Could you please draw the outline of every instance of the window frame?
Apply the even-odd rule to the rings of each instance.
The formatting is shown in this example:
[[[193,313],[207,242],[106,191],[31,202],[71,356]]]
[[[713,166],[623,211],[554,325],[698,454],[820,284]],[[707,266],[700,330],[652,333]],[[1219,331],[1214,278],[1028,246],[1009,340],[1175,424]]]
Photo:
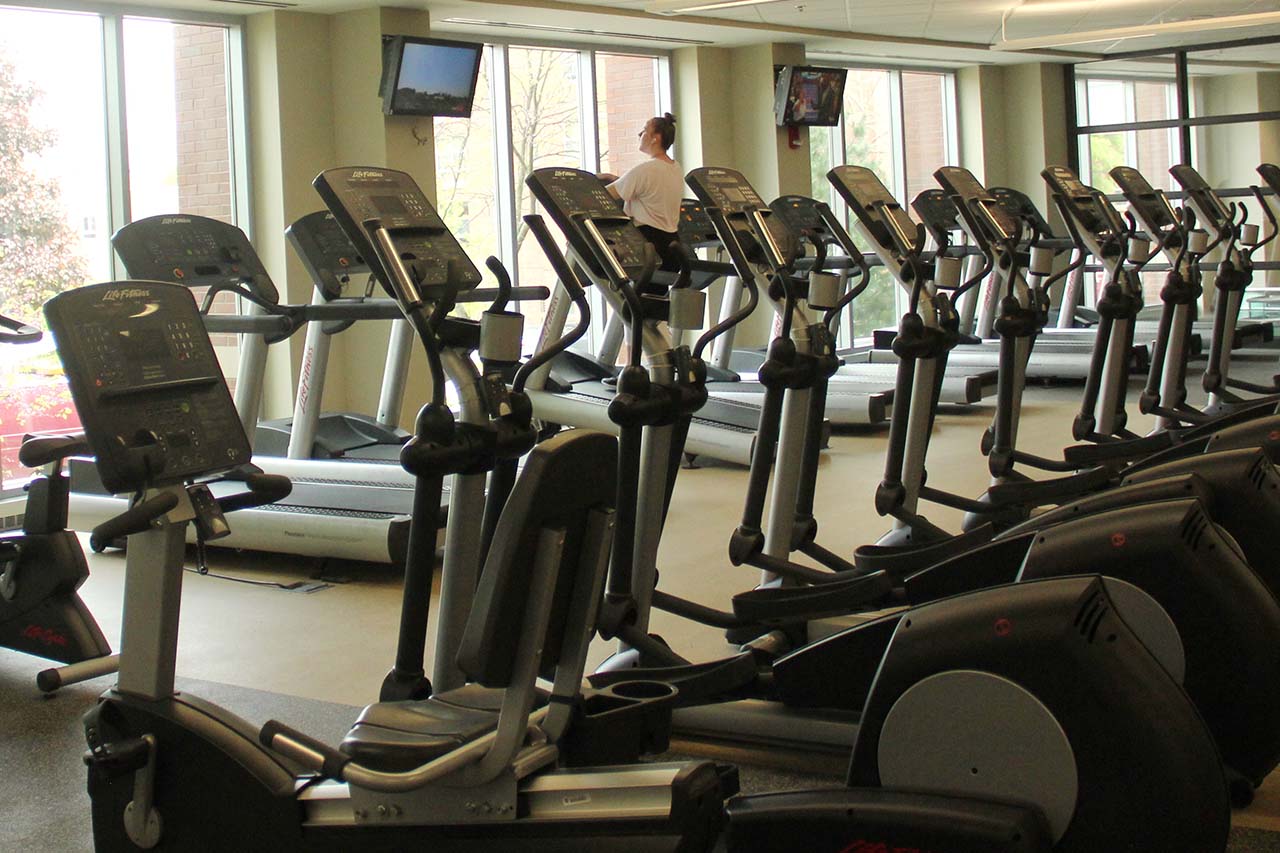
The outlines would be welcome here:
[[[516,173],[511,115],[512,95],[510,53],[512,49],[552,50],[577,53],[581,168],[598,173],[600,169],[600,124],[597,116],[599,87],[596,62],[599,54],[653,58],[657,114],[670,110],[674,98],[670,51],[630,46],[613,46],[567,41],[486,36],[482,39],[489,62],[488,80],[492,117],[496,225],[495,233],[498,243],[492,251],[508,269],[516,286],[522,284],[516,241],[519,212],[516,207],[519,196],[517,183],[525,177]],[[587,336],[587,346],[594,346],[603,330],[603,319],[593,322]],[[593,318],[603,318],[603,312],[593,310]],[[518,302],[513,310],[521,310]]]
[[[1172,115],[1177,113],[1177,82],[1173,77],[1145,74],[1078,73],[1073,77],[1074,91],[1074,120],[1077,157],[1076,172],[1086,184],[1093,184],[1091,136],[1100,135],[1082,130],[1096,126],[1092,120],[1088,92],[1089,81],[1121,83],[1124,87],[1124,103],[1125,121],[1117,124],[1131,125],[1140,124],[1137,117],[1137,83],[1157,83],[1167,87],[1168,111]],[[1124,133],[1125,147],[1125,164],[1137,168],[1138,129],[1131,127],[1118,132]],[[1168,134],[1171,158],[1176,161],[1180,156],[1178,128],[1164,128]]]
[[[22,11],[92,15],[99,19],[102,42],[103,86],[102,94],[105,117],[104,159],[106,163],[107,233],[111,234],[132,220],[126,122],[124,26],[125,19],[142,19],[172,23],[222,27],[225,31],[225,52],[228,111],[227,123],[232,209],[236,224],[252,238],[253,230],[250,157],[249,105],[246,75],[245,30],[246,18],[242,16],[128,5],[76,2],[37,2],[33,0],[6,0],[4,7]],[[108,258],[109,275],[117,281],[128,277],[116,253],[111,251]],[[0,505],[21,500],[22,488],[6,488],[0,483]]]
[[[892,185],[888,187],[902,206],[909,209],[910,199],[905,197],[907,192],[907,136],[903,111],[904,88],[902,74],[907,73],[933,74],[942,78],[944,103],[943,124],[947,162],[959,162],[960,135],[956,69],[944,67],[882,64],[869,62],[831,61],[821,60],[827,65],[855,70],[888,72],[889,76],[890,116],[894,163],[892,175],[880,175],[882,180],[892,180]],[[810,127],[810,133],[829,133],[828,145],[833,165],[847,164],[846,117],[843,110],[835,127]],[[843,222],[848,222],[847,205],[828,183],[825,189],[827,202],[835,216]],[[839,331],[841,347],[860,346],[870,342],[870,336],[852,337],[851,324],[842,322]],[[901,287],[894,286],[895,311],[900,314],[907,309],[907,296]],[[819,197],[818,188],[812,188],[813,196]]]
[[[102,22],[107,177],[108,183],[108,230],[111,234],[131,221],[128,142],[125,118],[127,106],[124,91],[124,20],[129,18],[162,21],[172,23],[223,27],[226,31],[225,69],[227,82],[228,120],[232,205],[237,226],[253,239],[250,154],[249,109],[244,31],[248,20],[243,16],[141,6],[80,2],[39,2],[35,0],[6,0],[4,6],[35,11],[82,13],[96,15]],[[124,267],[112,251],[109,268],[114,278],[126,278]]]

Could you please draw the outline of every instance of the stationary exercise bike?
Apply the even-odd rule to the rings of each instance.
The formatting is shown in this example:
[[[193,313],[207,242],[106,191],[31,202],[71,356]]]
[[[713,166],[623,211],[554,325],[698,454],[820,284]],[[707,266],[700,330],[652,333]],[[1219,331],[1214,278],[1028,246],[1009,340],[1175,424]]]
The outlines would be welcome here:
[[[19,461],[27,468],[53,467],[29,481],[21,531],[0,535],[0,646],[66,665],[39,672],[36,685],[48,694],[60,687],[114,672],[117,661],[109,644],[78,591],[90,572],[76,533],[67,529],[68,478],[61,467],[66,457],[88,452],[82,436],[27,437],[19,452]],[[41,331],[0,315],[0,344],[32,343],[41,340]]]

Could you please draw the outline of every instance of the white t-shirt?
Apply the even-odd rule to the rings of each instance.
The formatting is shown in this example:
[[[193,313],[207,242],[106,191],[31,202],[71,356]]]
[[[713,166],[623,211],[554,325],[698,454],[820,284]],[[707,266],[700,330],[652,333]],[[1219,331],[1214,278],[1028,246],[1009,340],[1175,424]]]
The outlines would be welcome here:
[[[678,231],[680,206],[684,193],[683,172],[678,162],[652,158],[632,168],[610,186],[624,202],[624,212],[640,225],[648,225],[666,232]]]

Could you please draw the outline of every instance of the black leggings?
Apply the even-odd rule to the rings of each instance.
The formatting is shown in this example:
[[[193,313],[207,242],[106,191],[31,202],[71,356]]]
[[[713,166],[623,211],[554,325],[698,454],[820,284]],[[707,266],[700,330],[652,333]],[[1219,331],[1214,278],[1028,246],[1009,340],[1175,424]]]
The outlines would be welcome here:
[[[682,254],[677,246],[671,244],[678,242],[678,233],[665,231],[649,225],[639,225],[638,228],[656,249],[660,260],[660,269],[664,271],[679,271]]]

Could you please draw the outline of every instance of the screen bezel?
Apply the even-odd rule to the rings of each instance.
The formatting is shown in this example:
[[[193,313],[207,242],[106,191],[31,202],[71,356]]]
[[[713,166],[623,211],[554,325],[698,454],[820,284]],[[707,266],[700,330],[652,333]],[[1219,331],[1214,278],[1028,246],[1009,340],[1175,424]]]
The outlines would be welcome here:
[[[383,112],[387,115],[414,116],[438,116],[450,118],[470,118],[473,108],[480,66],[483,58],[484,43],[398,35],[383,37],[384,66],[380,92],[383,102]],[[463,48],[473,51],[474,57],[465,112],[439,112],[398,108],[395,103],[395,96],[402,71],[405,48],[407,44],[452,48]]]
[[[816,127],[828,127],[837,126],[843,113],[843,101],[849,68],[844,67],[794,65],[775,68],[775,104],[780,98],[783,104],[782,111],[777,117],[777,126]],[[793,112],[792,84],[797,74],[815,72],[821,74],[838,74],[839,86],[837,96],[839,108],[831,121],[798,121],[787,119]]]

